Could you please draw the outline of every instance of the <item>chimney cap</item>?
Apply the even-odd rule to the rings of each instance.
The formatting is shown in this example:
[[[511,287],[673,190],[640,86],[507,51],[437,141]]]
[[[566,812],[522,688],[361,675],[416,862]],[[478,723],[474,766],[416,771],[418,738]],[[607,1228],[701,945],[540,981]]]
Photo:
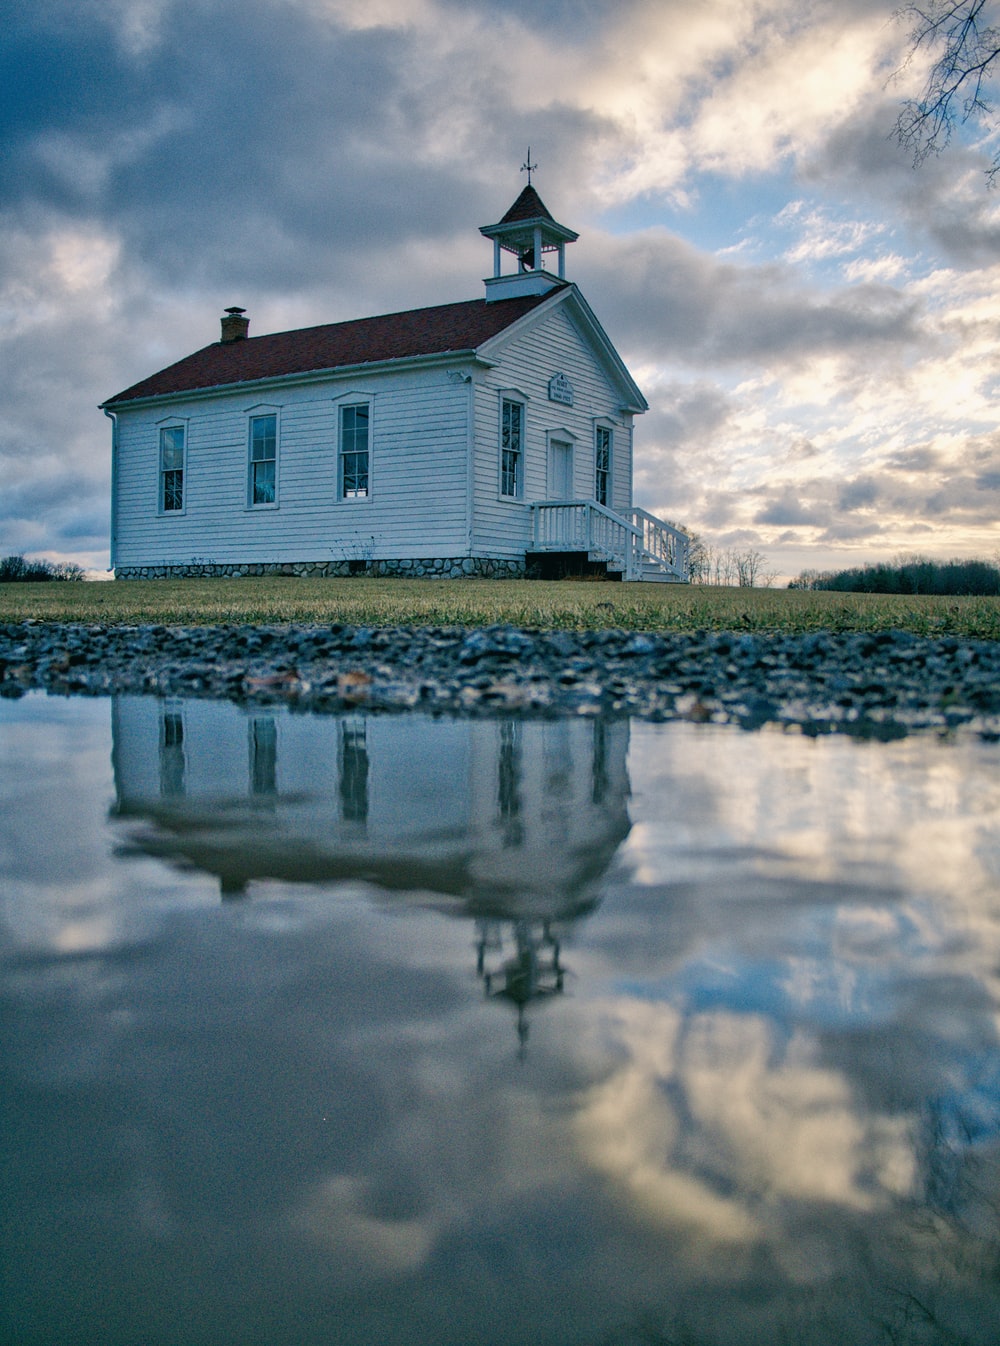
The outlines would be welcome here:
[[[234,315],[241,315],[245,313],[247,309],[237,306],[229,307],[224,310],[227,314]]]

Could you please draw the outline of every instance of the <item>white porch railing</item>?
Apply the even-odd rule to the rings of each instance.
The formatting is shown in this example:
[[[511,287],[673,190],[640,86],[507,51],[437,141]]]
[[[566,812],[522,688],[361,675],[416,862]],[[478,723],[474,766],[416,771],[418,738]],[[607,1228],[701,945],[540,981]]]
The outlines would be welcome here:
[[[631,521],[641,532],[640,544],[643,556],[661,564],[666,568],[686,580],[688,576],[688,538],[684,533],[642,509],[634,507],[630,512]]]
[[[584,551],[593,559],[600,559],[621,572],[626,580],[642,579],[643,566],[664,571],[677,580],[687,580],[687,538],[681,533],[642,509],[630,510],[631,518],[625,518],[592,500],[552,500],[532,503],[533,533],[533,551]]]
[[[533,519],[533,551],[583,551],[597,558],[621,563],[626,570],[638,544],[639,530],[623,518],[593,501],[577,500],[557,500],[533,503],[532,507]]]

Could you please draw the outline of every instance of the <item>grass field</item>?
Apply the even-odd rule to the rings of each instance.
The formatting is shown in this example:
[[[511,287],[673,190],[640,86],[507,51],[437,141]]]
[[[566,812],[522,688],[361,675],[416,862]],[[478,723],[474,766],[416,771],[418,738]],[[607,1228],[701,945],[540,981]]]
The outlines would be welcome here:
[[[108,623],[221,624],[316,622],[377,626],[399,625],[474,626],[509,624],[532,628],[663,630],[745,630],[789,633],[819,630],[874,630],[894,628],[925,634],[1000,639],[1000,599],[862,595],[777,589],[747,589],[673,585],[527,581],[352,579],[263,578],[65,583],[0,584],[0,622],[37,620]]]

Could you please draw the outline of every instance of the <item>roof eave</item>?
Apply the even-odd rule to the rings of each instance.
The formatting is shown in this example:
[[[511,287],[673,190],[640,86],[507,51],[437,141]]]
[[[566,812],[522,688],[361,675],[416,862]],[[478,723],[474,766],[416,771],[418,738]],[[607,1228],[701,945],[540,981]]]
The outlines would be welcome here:
[[[98,409],[142,408],[205,395],[229,394],[246,389],[258,390],[295,384],[308,384],[332,377],[346,377],[355,375],[390,372],[401,367],[426,368],[470,361],[487,365],[491,362],[479,357],[477,349],[468,348],[459,350],[426,355],[396,357],[389,359],[351,364],[212,385],[196,386],[174,391],[131,398],[116,397],[99,404]]]
[[[515,231],[533,231],[536,227],[541,228],[544,232],[565,242],[577,241],[579,234],[549,218],[538,216],[517,221],[481,226],[478,231],[484,236],[491,239],[501,235],[508,235]]]

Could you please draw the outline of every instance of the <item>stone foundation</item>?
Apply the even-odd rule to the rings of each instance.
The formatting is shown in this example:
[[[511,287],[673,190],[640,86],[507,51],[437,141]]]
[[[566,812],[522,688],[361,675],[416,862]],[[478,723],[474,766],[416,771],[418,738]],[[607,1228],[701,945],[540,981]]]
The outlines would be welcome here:
[[[390,560],[353,560],[277,563],[222,564],[211,562],[194,562],[176,565],[119,566],[114,569],[115,578],[125,580],[217,577],[226,578],[273,575],[293,577],[324,577],[383,576],[434,579],[469,578],[509,579],[524,578],[526,574],[525,562],[480,557]]]

